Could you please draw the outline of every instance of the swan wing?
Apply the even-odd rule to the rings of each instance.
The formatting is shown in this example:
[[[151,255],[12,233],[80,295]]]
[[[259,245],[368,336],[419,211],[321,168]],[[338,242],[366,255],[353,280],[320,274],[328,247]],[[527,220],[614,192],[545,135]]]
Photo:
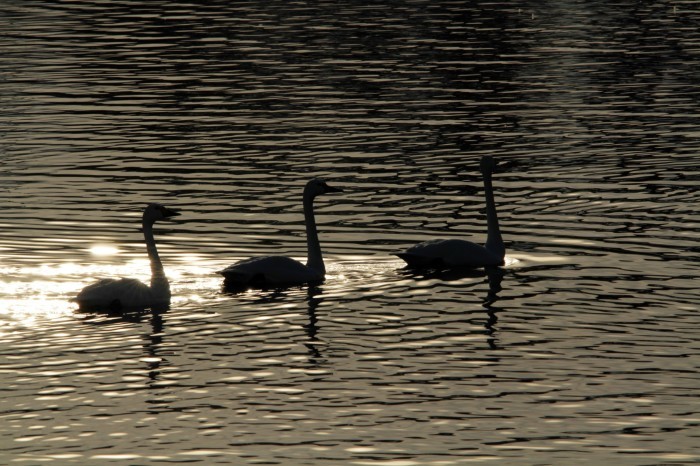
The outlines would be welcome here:
[[[502,265],[503,260],[482,246],[468,241],[456,239],[436,239],[417,244],[396,255],[405,261],[409,267],[476,267]]]
[[[253,286],[279,286],[299,284],[322,280],[322,275],[298,261],[285,256],[263,256],[240,261],[218,272],[225,277],[226,285]]]
[[[110,310],[119,309],[142,308],[152,305],[152,295],[150,287],[135,279],[123,278],[121,279],[102,279],[84,288],[77,296],[74,301],[78,303],[81,309],[99,309]]]

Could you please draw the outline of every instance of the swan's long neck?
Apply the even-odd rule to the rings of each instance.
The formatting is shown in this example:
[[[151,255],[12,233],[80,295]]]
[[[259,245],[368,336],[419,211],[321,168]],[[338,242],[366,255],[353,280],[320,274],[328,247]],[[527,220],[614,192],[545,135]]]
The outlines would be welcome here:
[[[303,202],[306,230],[308,256],[306,266],[320,273],[325,275],[325,267],[322,256],[314,214],[313,201],[313,196],[309,193],[305,192]]]
[[[505,257],[505,247],[501,236],[497,214],[494,200],[491,173],[486,172],[484,175],[484,185],[486,206],[487,222],[487,240],[485,246],[486,249],[495,254],[502,259]]]
[[[151,288],[153,292],[159,295],[169,295],[169,284],[164,272],[163,266],[158,253],[153,232],[153,223],[151,222],[143,221],[143,228],[144,236],[146,244],[148,256],[150,261],[151,271]]]

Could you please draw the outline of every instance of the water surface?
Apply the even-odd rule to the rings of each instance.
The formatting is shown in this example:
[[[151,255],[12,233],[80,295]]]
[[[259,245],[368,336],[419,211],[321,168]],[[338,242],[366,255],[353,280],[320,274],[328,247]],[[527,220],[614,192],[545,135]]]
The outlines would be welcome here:
[[[697,2],[430,2],[419,0],[400,2],[165,2],[0,2],[0,210],[0,372],[0,462],[10,464],[352,464],[356,465],[571,464],[585,459],[598,464],[689,464],[700,461],[698,242],[700,196],[698,192],[700,8]],[[252,255],[285,254],[304,259],[305,243],[300,194],[305,182],[316,175],[345,190],[317,200],[317,218],[329,275],[321,286],[228,294],[214,271]],[[157,224],[156,235],[174,293],[171,309],[162,314],[102,315],[78,313],[69,299],[99,276],[149,277],[139,219],[148,201],[183,210],[176,222]],[[500,163],[493,182],[509,263],[496,273],[412,274],[391,253],[432,237],[485,239],[485,214],[478,160],[487,154]]]

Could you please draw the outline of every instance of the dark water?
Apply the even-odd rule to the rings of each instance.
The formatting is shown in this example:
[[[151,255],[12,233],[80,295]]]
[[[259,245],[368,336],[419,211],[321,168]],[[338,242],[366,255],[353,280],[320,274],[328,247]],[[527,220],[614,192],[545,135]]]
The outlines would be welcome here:
[[[0,464],[115,464],[450,465],[473,464],[691,464],[700,461],[700,295],[698,291],[700,212],[700,1],[435,2],[431,1],[335,2],[57,2],[0,0],[0,373]],[[222,293],[216,269],[257,254],[306,255],[300,191],[312,176],[323,176],[346,192],[318,199],[317,216],[329,274],[324,285],[273,292]],[[140,210],[154,200],[183,211],[177,222],[158,225],[156,233],[174,294],[169,312],[119,317],[79,314],[69,299],[97,277],[124,275],[147,279],[149,271],[139,227]],[[478,161],[483,154],[497,158],[496,200],[508,251],[508,265],[494,275],[409,275],[391,252],[432,237],[485,238],[485,220]]]

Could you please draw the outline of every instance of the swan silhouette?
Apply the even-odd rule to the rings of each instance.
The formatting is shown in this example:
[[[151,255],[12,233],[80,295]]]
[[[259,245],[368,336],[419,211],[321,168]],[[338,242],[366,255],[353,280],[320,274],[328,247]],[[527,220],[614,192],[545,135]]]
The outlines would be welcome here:
[[[480,166],[483,178],[487,220],[487,239],[484,247],[469,241],[458,239],[436,239],[423,242],[415,245],[402,252],[395,254],[406,262],[408,268],[444,268],[459,267],[472,268],[504,265],[505,247],[501,235],[494,201],[492,183],[492,174],[495,169],[495,162],[491,156],[485,156],[481,158]]]
[[[171,296],[168,280],[164,273],[164,269],[158,254],[153,233],[153,226],[156,221],[163,220],[179,215],[178,212],[158,204],[152,203],[145,208],[142,220],[143,231],[151,268],[151,282],[149,286],[136,279],[128,278],[115,279],[109,278],[100,280],[82,289],[73,301],[77,302],[81,310],[93,310],[116,311],[168,307]]]
[[[321,282],[325,276],[325,267],[319,242],[313,207],[314,199],[319,195],[334,192],[343,192],[338,188],[330,186],[322,179],[312,179],[306,185],[303,192],[303,205],[306,228],[307,250],[307,265],[286,256],[268,256],[256,257],[240,261],[218,272],[224,277],[224,287],[230,289],[243,289],[251,287],[259,288],[292,286],[307,283]]]

